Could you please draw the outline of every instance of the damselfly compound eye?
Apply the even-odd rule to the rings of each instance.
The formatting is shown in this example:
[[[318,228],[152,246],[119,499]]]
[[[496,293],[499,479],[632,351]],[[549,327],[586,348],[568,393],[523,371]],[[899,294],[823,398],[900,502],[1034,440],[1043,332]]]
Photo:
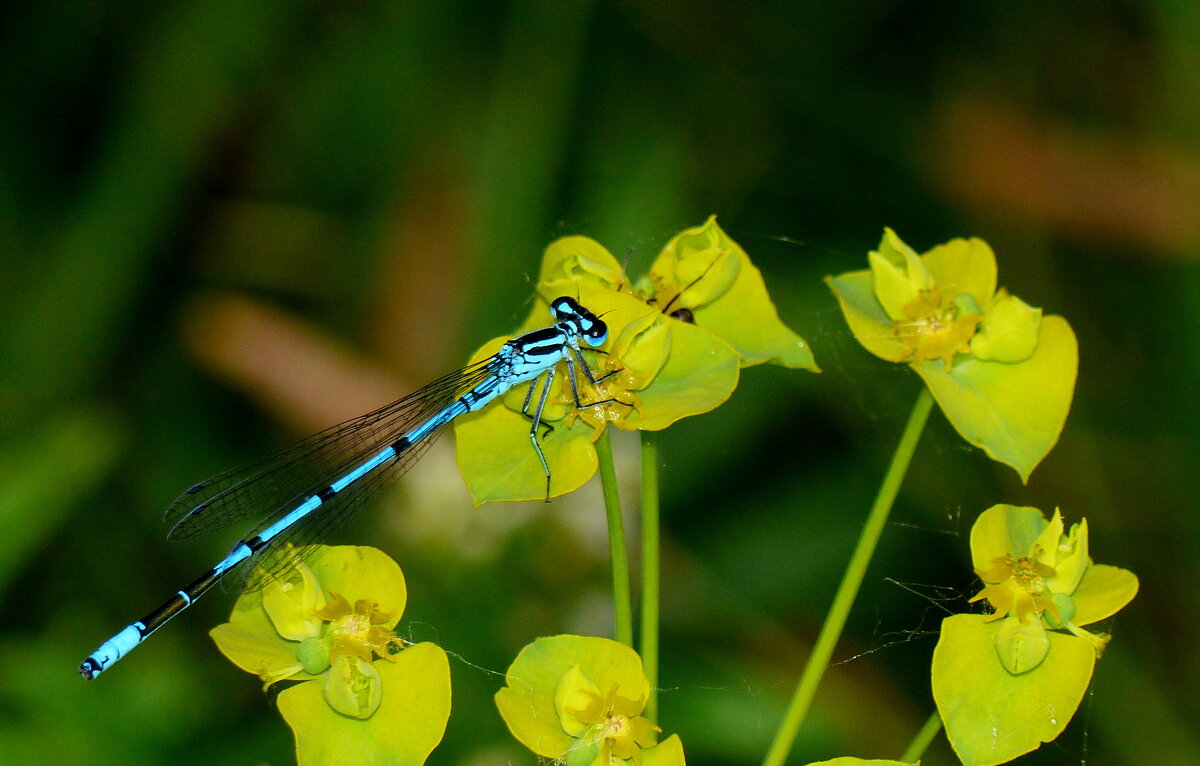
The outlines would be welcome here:
[[[592,319],[590,326],[583,330],[583,335],[590,346],[600,346],[606,341],[608,332],[607,325],[602,320],[596,319]]]

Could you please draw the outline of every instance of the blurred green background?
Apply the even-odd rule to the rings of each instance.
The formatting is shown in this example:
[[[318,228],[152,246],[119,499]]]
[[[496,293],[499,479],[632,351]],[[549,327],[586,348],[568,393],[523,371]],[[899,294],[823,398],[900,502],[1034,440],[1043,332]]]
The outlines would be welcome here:
[[[1110,625],[1114,638],[1071,728],[1024,763],[1200,763],[1196,479],[1200,407],[1194,384],[1200,352],[1200,9],[1181,0],[1103,0],[1091,3],[845,2],[317,2],[298,0],[131,2],[49,0],[5,4],[0,13],[0,590],[0,763],[290,763],[293,740],[254,679],[223,660],[205,634],[228,615],[234,597],[215,592],[92,685],[74,668],[99,642],[207,568],[236,538],[166,544],[160,514],[176,493],[199,479],[404,394],[461,363],[481,341],[512,329],[526,313],[541,250],[558,234],[593,235],[639,273],[670,235],[713,214],[760,266],[784,319],[813,343],[824,375],[754,368],[725,407],[664,433],[664,613],[661,724],[682,737],[691,764],[757,764],[773,734],[919,384],[913,374],[872,358],[849,338],[822,276],[861,267],[887,224],[920,251],[959,234],[984,236],[998,252],[1001,282],[1029,302],[1070,319],[1082,346],[1076,401],[1060,443],[1025,486],[933,416],[842,643],[792,757],[793,764],[841,754],[896,758],[932,708],[927,669],[940,617],[974,593],[965,535],[978,512],[1002,501],[1089,517],[1094,559],[1136,571],[1143,591]],[[449,438],[397,489],[334,540],[381,546],[405,567],[411,598],[402,631],[451,651],[455,710],[434,764],[534,763],[506,734],[491,699],[516,651],[539,634],[611,630],[602,513],[594,486],[549,505],[471,507],[453,470]],[[636,484],[635,443],[618,442],[625,474]],[[953,762],[941,737],[925,763]]]

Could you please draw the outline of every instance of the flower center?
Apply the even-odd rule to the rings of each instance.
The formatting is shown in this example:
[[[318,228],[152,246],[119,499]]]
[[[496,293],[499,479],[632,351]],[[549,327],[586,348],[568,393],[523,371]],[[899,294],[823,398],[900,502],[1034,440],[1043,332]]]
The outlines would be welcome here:
[[[902,309],[907,319],[893,320],[893,332],[910,352],[914,360],[943,359],[949,368],[955,354],[969,353],[969,343],[983,317],[972,313],[962,311],[955,301],[943,302],[940,290],[935,286],[920,291],[920,295]]]
[[[402,645],[402,640],[391,630],[383,626],[393,615],[381,611],[377,602],[364,599],[357,600],[352,607],[344,597],[331,591],[333,598],[323,609],[313,612],[319,617],[329,622],[326,634],[329,644],[329,658],[331,663],[336,661],[339,655],[346,654],[368,663],[376,656],[394,661],[395,649]]]
[[[581,722],[589,726],[590,734],[583,735],[586,741],[600,744],[601,763],[609,763],[613,757],[624,760],[633,759],[640,764],[641,749],[654,746],[656,733],[662,730],[640,715],[645,700],[634,700],[617,695],[618,685],[614,683],[604,697],[589,690],[584,690],[584,694],[591,699],[583,710],[568,710]]]
[[[1011,553],[1009,557],[1012,576],[1028,593],[1041,593],[1044,589],[1044,582],[1041,572],[1043,566],[1029,556],[1023,556],[1011,562]]]
[[[628,736],[628,726],[626,717],[611,710],[606,712],[606,718],[604,723],[602,736],[607,739],[612,740],[621,737]]]
[[[330,623],[329,633],[338,639],[366,644],[371,626],[368,615],[353,613]]]
[[[985,572],[976,572],[987,585],[972,601],[986,598],[995,610],[989,621],[1003,618],[1013,612],[1020,619],[1024,619],[1027,615],[1048,612],[1057,621],[1060,616],[1047,587],[1046,579],[1056,576],[1054,568],[1038,561],[1039,552],[1036,547],[1031,555],[1016,557],[1011,552],[995,559],[993,567]]]

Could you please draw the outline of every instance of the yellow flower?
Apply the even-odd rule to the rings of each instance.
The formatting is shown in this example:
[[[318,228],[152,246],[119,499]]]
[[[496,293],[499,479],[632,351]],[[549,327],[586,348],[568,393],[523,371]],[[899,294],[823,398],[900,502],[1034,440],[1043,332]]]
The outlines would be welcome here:
[[[1063,629],[1091,643],[1099,656],[1110,637],[1085,630],[1081,625],[1105,618],[1124,606],[1136,594],[1137,580],[1130,572],[1094,565],[1088,554],[1088,526],[1085,518],[1064,533],[1064,524],[1057,508],[1048,523],[1038,509],[999,505],[985,511],[972,529],[971,543],[975,572],[986,585],[971,601],[987,600],[994,611],[984,622],[1004,620],[996,645],[1002,661],[1011,672],[1021,673],[1041,663],[1050,648],[1043,632],[1047,629]],[[1104,588],[1084,588],[1082,613],[1076,595],[1092,569],[1106,580]]]
[[[322,609],[313,611],[315,615],[329,622],[326,633],[331,638],[330,661],[335,663],[341,654],[346,654],[367,662],[373,661],[373,655],[394,662],[394,656],[403,646],[398,636],[383,625],[390,621],[393,615],[380,611],[377,602],[365,599],[356,600],[353,609],[342,595],[332,592],[333,600]]]
[[[291,571],[237,600],[230,621],[210,631],[222,653],[242,669],[260,676],[266,686],[279,681],[299,681],[279,693],[276,705],[295,734],[298,760],[303,764],[342,763],[346,753],[355,753],[356,763],[422,762],[441,740],[450,711],[449,663],[444,651],[432,643],[408,645],[393,632],[407,601],[403,575],[396,563],[375,548],[348,546],[320,546]]]
[[[1048,316],[997,286],[996,255],[981,238],[955,239],[919,255],[888,228],[878,248],[868,254],[869,268],[826,278],[857,341],[871,353],[884,360],[908,364],[920,375],[951,423],[967,441],[985,450],[989,456],[1015,468],[1024,481],[1057,441],[1071,404],[1077,369],[1077,344],[1072,330],[1062,317]]]
[[[1057,509],[1049,521],[1039,509],[1001,504],[984,511],[971,529],[970,542],[973,567],[985,586],[971,601],[986,600],[994,611],[991,615],[957,614],[943,620],[932,666],[932,688],[952,746],[965,763],[1003,763],[1054,739],[1066,727],[1090,683],[1095,664],[1110,636],[1080,627],[1110,617],[1127,604],[1137,592],[1138,579],[1128,570],[1092,562],[1088,550],[1088,527],[1085,519],[1066,530]]]
[[[636,766],[684,766],[681,741],[674,735],[656,744],[659,728],[642,715],[649,688],[638,654],[623,644],[603,638],[562,635],[539,639],[523,649],[506,673],[506,686],[496,694],[496,703],[513,736],[539,756],[585,766],[619,766],[631,760]]]
[[[640,766],[642,749],[653,747],[656,743],[656,734],[662,730],[640,715],[645,705],[645,699],[634,700],[618,695],[619,684],[613,683],[604,697],[587,688],[578,690],[590,700],[583,710],[567,709],[576,720],[585,725],[584,734],[579,738],[586,744],[600,743],[599,763],[608,765],[613,757],[625,760],[631,759]]]
[[[972,598],[971,603],[986,598],[995,612],[984,621],[990,622],[1007,616],[1013,612],[1022,621],[1032,613],[1040,617],[1045,610],[1053,613],[1055,620],[1059,619],[1052,598],[1046,587],[1046,579],[1055,575],[1054,569],[1037,561],[1033,556],[1014,557],[1013,553],[1006,553],[1003,557],[995,560],[992,568],[985,572],[976,570],[976,574],[989,585]]]
[[[600,350],[584,349],[584,359],[596,382],[577,374],[574,390],[566,370],[559,370],[545,399],[538,439],[551,473],[550,496],[565,494],[584,484],[596,471],[595,441],[608,425],[627,430],[661,430],[682,418],[707,412],[725,402],[737,385],[741,368],[766,362],[818,371],[808,344],[780,321],[759,272],[742,249],[712,220],[681,233],[668,242],[643,279],[631,281],[615,258],[596,241],[575,235],[555,241],[545,250],[532,312],[516,335],[547,326],[551,302],[569,295],[602,319],[608,328],[608,340]],[[530,444],[531,412],[543,395],[540,380],[516,387],[503,398],[503,406],[490,406],[455,420],[458,462],[476,503],[500,500],[540,499],[547,495],[545,470]],[[494,354],[509,337],[494,338],[475,352],[473,363]]]

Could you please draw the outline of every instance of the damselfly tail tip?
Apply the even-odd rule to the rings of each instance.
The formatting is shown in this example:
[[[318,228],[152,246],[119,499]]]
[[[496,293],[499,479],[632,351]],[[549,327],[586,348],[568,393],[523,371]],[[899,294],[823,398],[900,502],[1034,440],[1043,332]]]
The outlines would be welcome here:
[[[78,669],[79,674],[86,680],[92,680],[99,675],[101,669],[95,661],[91,657],[81,663]]]

